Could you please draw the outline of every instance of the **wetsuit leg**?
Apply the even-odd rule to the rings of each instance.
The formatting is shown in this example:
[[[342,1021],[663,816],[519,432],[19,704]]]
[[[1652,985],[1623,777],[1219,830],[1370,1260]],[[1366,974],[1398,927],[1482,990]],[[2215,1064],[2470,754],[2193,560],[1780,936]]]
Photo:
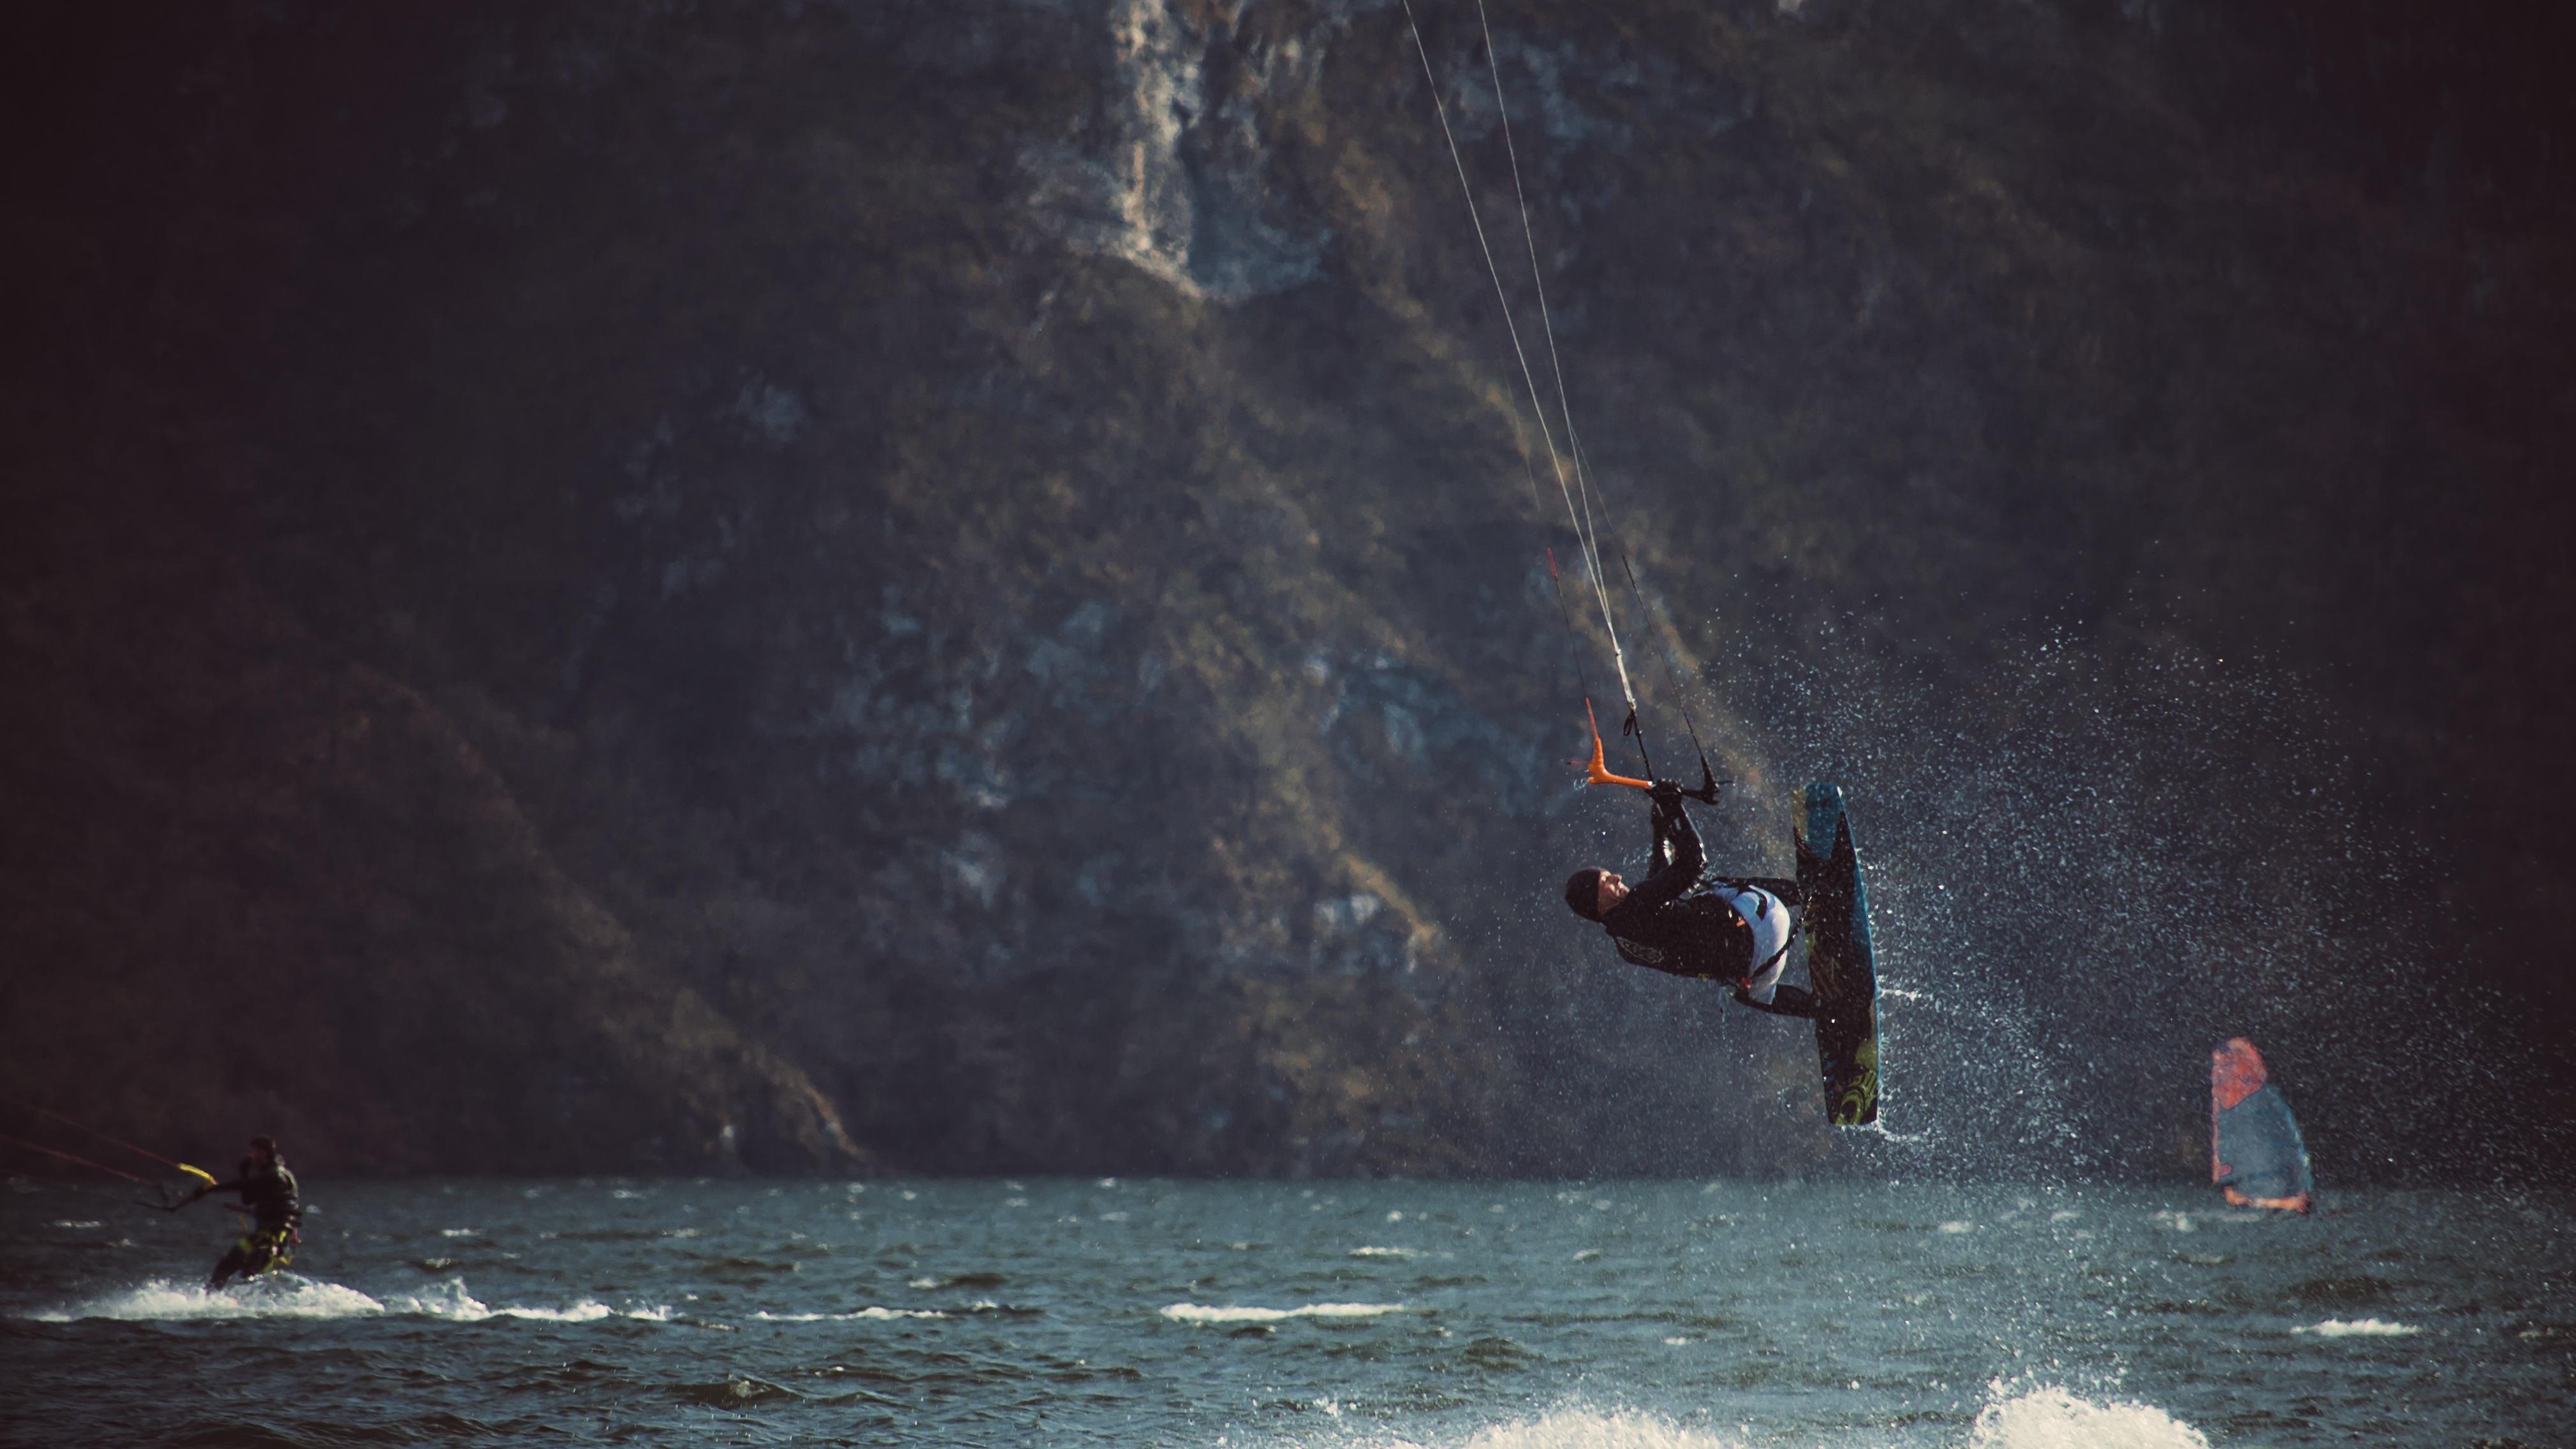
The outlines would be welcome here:
[[[249,1265],[249,1255],[237,1244],[217,1265],[207,1285],[209,1292],[222,1288],[228,1279],[238,1273],[247,1277],[252,1270]]]
[[[1775,992],[1775,1007],[1783,1010],[1787,1014],[1811,1019],[1822,1013],[1822,1001],[1808,990],[1791,985],[1783,984]]]
[[[1739,1003],[1768,1013],[1797,1018],[1813,1018],[1819,1015],[1821,1007],[1818,999],[1805,989],[1784,983],[1775,987],[1772,1000],[1767,1003],[1755,1000],[1744,988],[1737,988],[1732,995]]]

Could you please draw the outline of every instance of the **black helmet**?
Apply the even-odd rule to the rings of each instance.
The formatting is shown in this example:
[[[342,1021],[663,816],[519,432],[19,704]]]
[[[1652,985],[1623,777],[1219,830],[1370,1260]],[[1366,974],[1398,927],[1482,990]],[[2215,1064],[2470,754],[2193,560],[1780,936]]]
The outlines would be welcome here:
[[[1565,900],[1570,909],[1586,920],[1597,922],[1601,919],[1598,906],[1600,884],[1604,873],[1599,867],[1577,870],[1568,878],[1565,888]]]

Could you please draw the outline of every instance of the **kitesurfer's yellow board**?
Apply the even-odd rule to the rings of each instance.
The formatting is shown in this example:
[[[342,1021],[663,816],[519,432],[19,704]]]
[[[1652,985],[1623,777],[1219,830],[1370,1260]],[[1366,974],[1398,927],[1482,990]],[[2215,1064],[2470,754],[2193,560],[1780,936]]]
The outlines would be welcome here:
[[[1830,783],[1811,783],[1793,801],[1797,875],[1805,910],[1804,923],[1812,987],[1821,1004],[1815,1028],[1829,1120],[1836,1126],[1863,1126],[1877,1121],[1881,1093],[1880,1046],[1877,1025],[1877,984],[1866,894],[1841,790]]]

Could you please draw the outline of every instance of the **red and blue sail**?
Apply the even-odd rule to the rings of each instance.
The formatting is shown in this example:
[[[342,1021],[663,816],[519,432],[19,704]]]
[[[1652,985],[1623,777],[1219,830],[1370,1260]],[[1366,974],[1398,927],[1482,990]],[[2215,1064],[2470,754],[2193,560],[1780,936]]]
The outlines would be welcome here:
[[[2308,1152],[2286,1098],[2270,1083],[2262,1057],[2250,1041],[2236,1037],[2212,1051],[2212,1176],[2230,1204],[2303,1212],[2310,1210],[2313,1188]]]

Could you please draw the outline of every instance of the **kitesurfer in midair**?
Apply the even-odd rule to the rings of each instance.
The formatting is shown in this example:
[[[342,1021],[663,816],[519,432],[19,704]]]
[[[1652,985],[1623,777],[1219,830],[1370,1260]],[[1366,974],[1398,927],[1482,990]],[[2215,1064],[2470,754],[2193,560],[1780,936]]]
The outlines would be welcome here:
[[[1703,880],[1705,852],[1684,808],[1682,787],[1670,780],[1656,780],[1650,789],[1653,847],[1649,876],[1633,888],[1619,875],[1596,867],[1577,871],[1566,882],[1565,901],[1576,914],[1603,926],[1625,961],[1678,976],[1727,982],[1738,1002],[1776,1015],[1811,1018],[1819,1014],[1819,1001],[1808,991],[1779,981],[1796,931],[1789,903],[1800,898],[1796,882],[1761,878]]]
[[[298,1241],[301,1215],[300,1196],[297,1180],[284,1164],[273,1138],[263,1133],[250,1140],[251,1156],[242,1161],[232,1182],[205,1183],[170,1207],[174,1212],[216,1192],[237,1191],[241,1202],[234,1208],[249,1215],[243,1235],[217,1265],[207,1285],[209,1292],[221,1288],[235,1273],[247,1279],[273,1267],[282,1268],[292,1261],[293,1249]]]

